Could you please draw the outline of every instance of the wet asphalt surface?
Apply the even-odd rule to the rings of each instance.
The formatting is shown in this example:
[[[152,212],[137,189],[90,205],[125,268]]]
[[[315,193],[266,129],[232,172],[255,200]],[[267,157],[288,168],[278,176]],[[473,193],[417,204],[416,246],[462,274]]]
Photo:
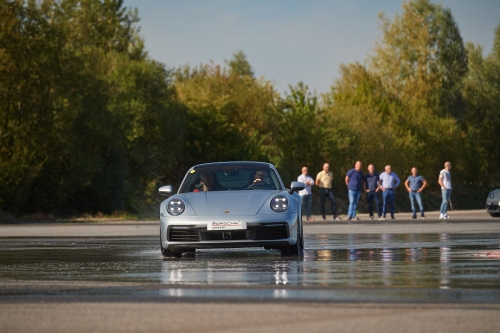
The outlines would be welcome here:
[[[0,238],[0,301],[17,297],[71,295],[75,296],[108,295],[152,298],[178,301],[193,300],[258,301],[345,302],[500,303],[500,233],[446,233],[308,234],[306,229],[304,254],[299,257],[281,257],[278,252],[261,248],[213,250],[203,250],[175,259],[166,259],[160,254],[158,236],[110,237]]]

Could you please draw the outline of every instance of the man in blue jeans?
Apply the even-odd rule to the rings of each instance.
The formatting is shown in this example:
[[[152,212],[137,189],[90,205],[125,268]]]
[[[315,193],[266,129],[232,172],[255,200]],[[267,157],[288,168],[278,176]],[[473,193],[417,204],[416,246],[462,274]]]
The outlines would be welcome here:
[[[368,206],[369,216],[372,221],[374,217],[374,213],[372,205],[375,199],[375,208],[379,219],[382,215],[379,197],[379,193],[380,188],[379,183],[379,175],[376,171],[372,163],[368,167],[368,173],[365,174],[363,188],[367,195]]]
[[[394,214],[394,208],[395,190],[400,183],[400,179],[395,173],[391,171],[391,165],[386,165],[385,168],[385,172],[381,173],[379,176],[380,181],[379,182],[381,187],[383,199],[382,216],[379,220],[385,220],[387,207],[388,202],[390,204],[391,216],[392,219],[395,219]]]
[[[441,206],[439,219],[449,219],[449,216],[447,214],[448,201],[449,201],[452,189],[451,182],[451,175],[450,171],[451,167],[451,162],[445,162],[445,168],[440,172],[438,181],[441,187],[442,193],[442,202]]]
[[[418,175],[418,171],[416,167],[413,167],[411,170],[412,175],[409,176],[405,182],[405,186],[409,193],[409,197],[411,202],[412,212],[413,212],[412,219],[416,219],[416,209],[415,200],[416,200],[420,209],[421,217],[423,219],[425,219],[424,210],[421,195],[422,190],[426,187],[427,181],[420,175]]]
[[[347,220],[359,220],[356,216],[357,205],[360,197],[363,183],[363,179],[364,177],[361,168],[362,165],[360,161],[357,161],[354,168],[349,170],[346,175],[345,180],[346,186],[348,187],[349,205],[348,215]]]

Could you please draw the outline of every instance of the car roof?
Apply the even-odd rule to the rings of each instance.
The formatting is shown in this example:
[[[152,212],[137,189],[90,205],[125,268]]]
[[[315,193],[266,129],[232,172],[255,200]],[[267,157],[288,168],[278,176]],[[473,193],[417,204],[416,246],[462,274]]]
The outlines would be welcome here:
[[[201,167],[219,166],[224,167],[226,166],[237,165],[241,167],[247,166],[267,168],[274,168],[274,166],[270,163],[265,162],[247,161],[228,161],[226,162],[215,162],[200,164],[194,166],[190,169],[203,168]]]
[[[181,184],[182,185],[190,173],[194,170],[206,168],[225,168],[230,167],[237,166],[237,168],[243,168],[248,167],[255,170],[259,169],[263,170],[270,169],[275,171],[279,182],[282,188],[286,188],[285,187],[282,180],[278,172],[273,164],[267,162],[245,161],[229,161],[225,162],[214,162],[195,165],[190,168],[186,174]]]

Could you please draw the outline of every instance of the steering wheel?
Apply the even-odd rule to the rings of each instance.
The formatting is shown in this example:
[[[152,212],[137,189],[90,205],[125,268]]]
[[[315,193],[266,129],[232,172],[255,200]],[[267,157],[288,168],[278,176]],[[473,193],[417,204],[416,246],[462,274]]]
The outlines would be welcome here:
[[[257,189],[261,188],[264,189],[268,189],[270,188],[268,184],[264,182],[253,182],[253,183],[249,185],[246,189]]]

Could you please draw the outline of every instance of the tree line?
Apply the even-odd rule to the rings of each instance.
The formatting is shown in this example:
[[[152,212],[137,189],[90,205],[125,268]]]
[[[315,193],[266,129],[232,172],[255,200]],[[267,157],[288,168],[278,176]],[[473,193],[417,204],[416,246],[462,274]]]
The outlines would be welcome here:
[[[244,53],[239,51],[223,64],[208,64],[170,68],[148,56],[140,37],[137,11],[124,7],[123,0],[0,0],[0,212],[20,215],[38,212],[69,215],[121,212],[140,215],[157,214],[158,186],[169,183],[178,186],[188,168],[195,164],[214,161],[239,160],[269,161],[277,167],[286,183],[297,178],[303,165],[320,172],[323,162],[330,162],[340,197],[347,194],[341,180],[356,160],[374,164],[380,172],[387,163],[403,178],[414,165],[428,179],[436,178],[446,159],[453,163],[453,183],[465,194],[498,186],[500,177],[500,154],[496,141],[500,126],[500,24],[496,31],[491,53],[485,56],[481,45],[463,42],[459,29],[449,9],[426,0],[404,2],[401,13],[389,18],[380,14],[381,35],[373,51],[363,62],[343,65],[329,92],[314,93],[301,81],[281,95],[269,80],[256,77]],[[465,199],[461,206],[481,208],[484,198]]]

